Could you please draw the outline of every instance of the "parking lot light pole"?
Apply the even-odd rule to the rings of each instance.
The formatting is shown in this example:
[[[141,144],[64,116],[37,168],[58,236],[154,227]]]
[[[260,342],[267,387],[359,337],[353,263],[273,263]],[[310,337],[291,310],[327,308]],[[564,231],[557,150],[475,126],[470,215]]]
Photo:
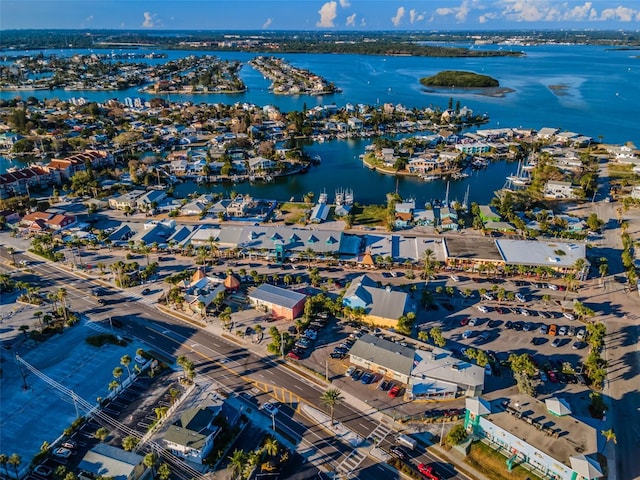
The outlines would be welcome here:
[[[273,412],[271,413],[272,421],[272,428],[275,434],[276,430],[275,416],[275,412]]]

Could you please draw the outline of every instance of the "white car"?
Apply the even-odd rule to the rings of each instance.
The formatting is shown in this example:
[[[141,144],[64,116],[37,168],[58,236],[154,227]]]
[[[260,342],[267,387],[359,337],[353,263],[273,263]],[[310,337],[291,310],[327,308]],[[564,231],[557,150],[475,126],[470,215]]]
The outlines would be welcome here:
[[[471,326],[476,326],[479,320],[478,318],[474,317],[472,317],[469,321],[468,325]]]
[[[353,366],[348,367],[348,368],[345,373],[345,376],[350,377],[352,374],[356,369],[356,367],[352,365]]]
[[[266,412],[270,415],[277,415],[279,411],[277,402],[273,401],[274,400],[269,400],[269,401],[262,404],[260,408]]]
[[[467,339],[471,337],[473,335],[473,331],[471,330],[465,330],[467,331],[463,332],[462,337],[463,339]]]
[[[487,313],[489,310],[487,306],[483,305],[477,305],[476,307],[479,311],[483,313]]]
[[[548,288],[552,290],[556,291],[560,288],[557,285],[550,283],[547,286]]]
[[[586,329],[582,328],[576,332],[576,338],[583,341],[586,336]]]
[[[566,336],[568,331],[567,327],[565,326],[561,326],[558,331],[558,335],[561,336]]]
[[[521,293],[517,293],[515,296],[516,299],[520,302],[524,303],[526,302],[526,298]]]
[[[144,358],[144,357],[140,355],[136,355],[135,358],[135,362],[141,365],[142,365],[146,364],[148,360]]]
[[[530,312],[526,309],[522,308],[524,309],[520,309],[520,314],[524,316],[529,316],[530,314]]]
[[[54,450],[53,453],[54,456],[62,458],[67,458],[69,457],[74,453],[69,449],[61,447]]]
[[[568,312],[564,312],[563,315],[567,319],[572,321],[575,320],[575,315],[572,313]]]
[[[460,280],[460,278],[456,275],[451,275],[450,277],[452,281],[459,282]]]

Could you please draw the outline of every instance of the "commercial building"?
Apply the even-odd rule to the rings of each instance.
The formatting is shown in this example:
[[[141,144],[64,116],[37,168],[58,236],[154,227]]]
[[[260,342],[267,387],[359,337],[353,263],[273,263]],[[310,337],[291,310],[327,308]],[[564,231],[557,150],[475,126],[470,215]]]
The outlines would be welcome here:
[[[447,350],[425,345],[417,348],[395,342],[369,334],[365,334],[355,342],[349,353],[352,364],[380,374],[395,381],[406,385],[406,400],[427,400],[479,395],[484,389],[484,368],[456,358]]]
[[[478,397],[466,399],[466,413],[464,425],[468,433],[483,441],[504,455],[508,469],[520,464],[541,478],[550,478],[560,480],[591,480],[603,477],[603,471],[597,459],[599,421],[582,419],[571,415],[569,403],[563,399],[551,399],[545,402],[523,395],[517,395],[509,399],[490,401]]]
[[[111,478],[114,480],[142,480],[152,478],[151,469],[147,469],[143,463],[143,456],[133,452],[129,452],[119,448],[103,443],[99,443],[87,452],[80,462],[78,468],[80,472],[79,478],[84,479]]]
[[[389,285],[385,288],[380,288],[377,283],[367,275],[365,274],[353,279],[350,284],[343,297],[343,306],[364,311],[367,321],[379,326],[384,326],[395,327],[399,318],[407,313],[411,309],[410,298],[407,293],[400,291],[395,291]]]
[[[294,319],[303,313],[306,297],[306,295],[301,293],[268,284],[262,284],[250,292],[248,296],[251,305],[258,309],[261,309],[278,317],[290,320]]]

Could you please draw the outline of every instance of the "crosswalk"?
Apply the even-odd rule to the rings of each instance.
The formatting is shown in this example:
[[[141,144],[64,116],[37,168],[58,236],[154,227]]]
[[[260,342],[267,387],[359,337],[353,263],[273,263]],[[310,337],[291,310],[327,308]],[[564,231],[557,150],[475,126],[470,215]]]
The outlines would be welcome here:
[[[349,478],[352,473],[357,470],[364,460],[368,457],[370,448],[369,445],[375,447],[381,443],[393,430],[390,426],[380,422],[369,434],[366,438],[368,440],[367,445],[353,449],[336,468],[337,472]]]

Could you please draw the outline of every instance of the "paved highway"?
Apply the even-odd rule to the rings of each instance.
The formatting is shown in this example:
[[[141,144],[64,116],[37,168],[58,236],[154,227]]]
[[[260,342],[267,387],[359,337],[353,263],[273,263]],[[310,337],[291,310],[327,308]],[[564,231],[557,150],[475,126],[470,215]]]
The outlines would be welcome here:
[[[141,299],[116,290],[111,290],[102,297],[107,303],[101,307],[91,293],[96,284],[89,280],[77,277],[59,267],[44,261],[35,261],[30,257],[16,254],[16,261],[28,260],[33,274],[39,276],[41,289],[67,287],[68,299],[75,310],[82,312],[105,328],[109,328],[109,317],[123,325],[113,332],[136,337],[157,352],[172,358],[185,354],[196,365],[197,376],[203,375],[220,384],[228,393],[242,395],[250,405],[267,399],[266,395],[254,388],[253,383],[277,386],[290,393],[286,398],[295,409],[301,398],[310,405],[320,410],[326,410],[319,401],[324,388],[292,372],[277,361],[257,355],[251,351],[228,340],[168,315]],[[303,415],[291,411],[291,417],[277,416],[278,428],[318,452],[313,456],[333,469],[354,450]],[[378,426],[380,422],[344,402],[335,408],[335,418],[364,438],[368,437]],[[397,474],[382,467],[366,456],[353,472],[353,476],[362,479],[377,479],[382,474],[381,467],[385,470],[385,478],[399,478]],[[447,478],[460,478],[452,468],[423,451],[413,462],[438,463],[440,472]],[[393,443],[393,431],[381,443],[382,448],[387,448]],[[2,256],[5,261],[10,260],[7,251],[2,248]]]

